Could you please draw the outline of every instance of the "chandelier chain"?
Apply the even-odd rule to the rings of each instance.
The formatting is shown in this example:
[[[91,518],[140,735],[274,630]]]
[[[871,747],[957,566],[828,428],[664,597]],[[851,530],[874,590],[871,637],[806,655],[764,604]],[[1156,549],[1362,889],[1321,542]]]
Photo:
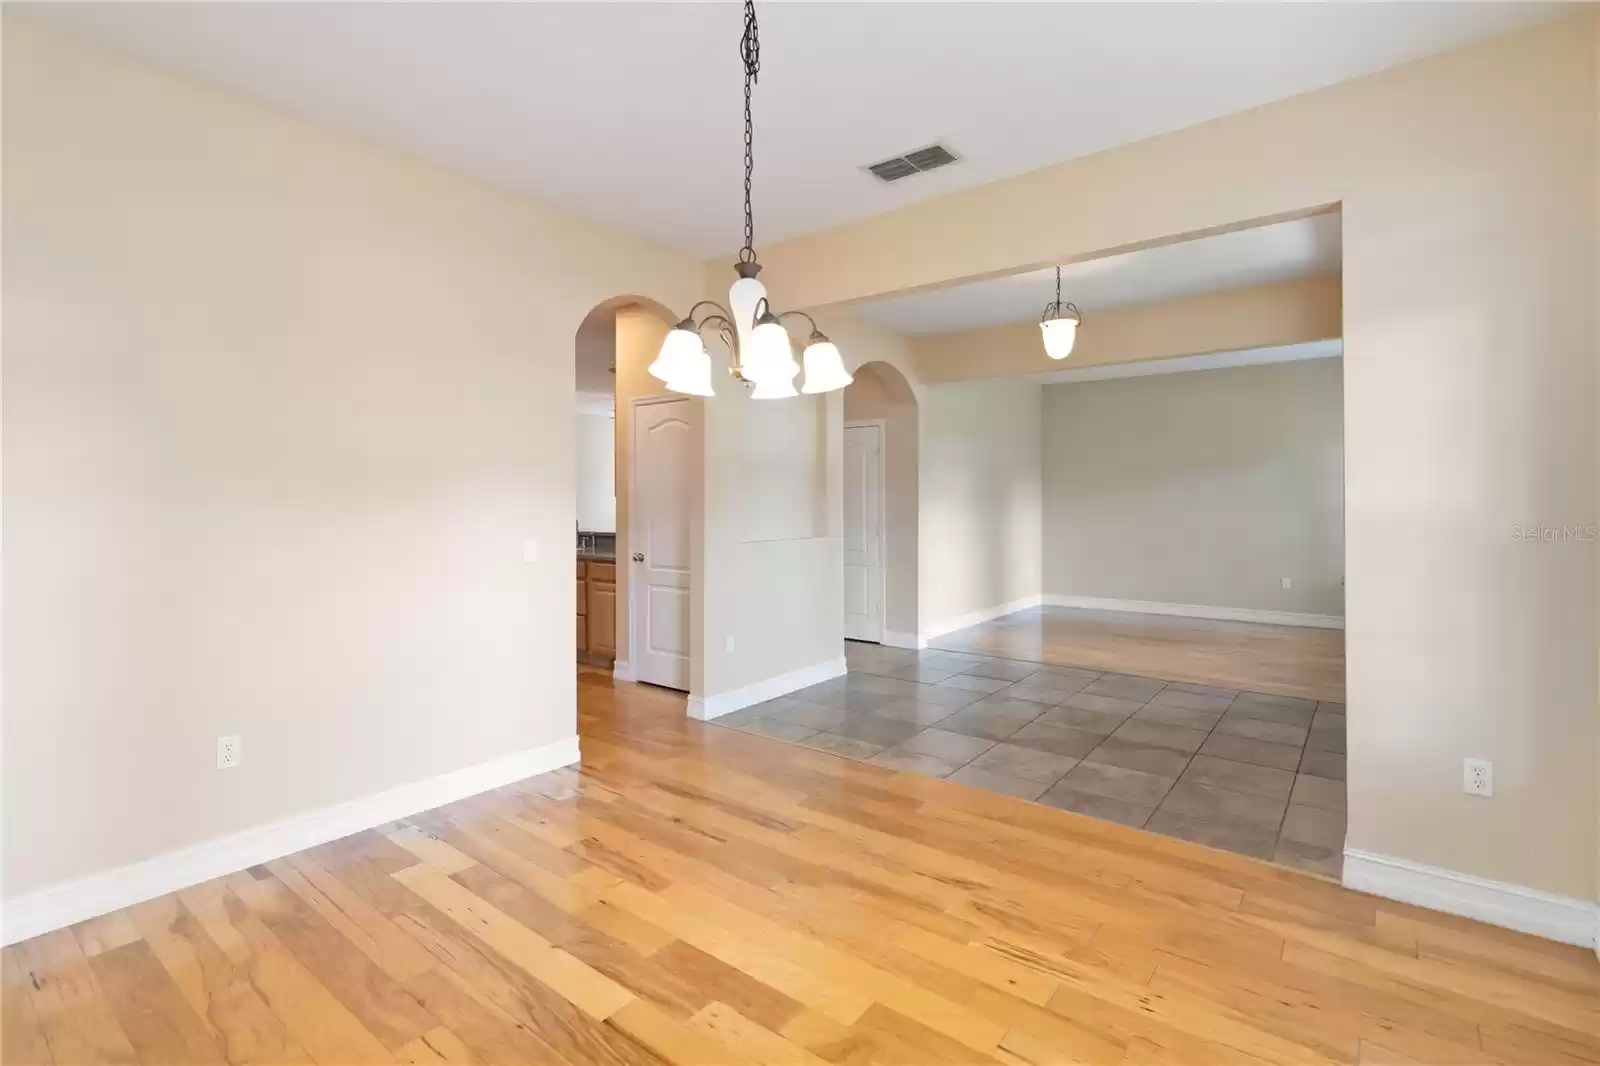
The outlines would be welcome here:
[[[752,89],[759,76],[760,66],[760,42],[754,0],[744,0],[744,31],[740,41],[740,55],[744,70],[744,243],[739,254],[739,262],[750,263],[755,262],[752,196],[753,176],[753,138]]]
[[[1055,272],[1055,305],[1059,308],[1061,304],[1061,268],[1056,265]]]

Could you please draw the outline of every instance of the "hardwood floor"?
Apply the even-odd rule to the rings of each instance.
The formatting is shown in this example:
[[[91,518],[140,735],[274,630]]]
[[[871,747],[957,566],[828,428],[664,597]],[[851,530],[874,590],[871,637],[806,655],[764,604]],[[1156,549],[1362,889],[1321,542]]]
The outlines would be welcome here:
[[[1345,699],[1344,631],[1057,607],[1027,609],[932,641],[937,648],[1065,666],[1072,666],[1242,690],[1340,703]]]
[[[4,1063],[42,1063],[606,1063],[767,1064],[970,1063],[1590,1063],[1600,1061],[1600,966],[1589,952],[1365,897],[1292,871],[1049,808],[684,719],[681,696],[581,675],[582,764],[12,947],[3,953]]]

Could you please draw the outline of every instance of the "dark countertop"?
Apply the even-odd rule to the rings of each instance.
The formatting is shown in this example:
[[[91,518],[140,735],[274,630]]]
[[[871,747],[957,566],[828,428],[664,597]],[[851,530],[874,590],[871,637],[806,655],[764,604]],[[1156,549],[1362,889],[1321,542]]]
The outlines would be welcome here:
[[[586,552],[579,551],[576,558],[581,561],[594,561],[615,563],[616,557],[614,553],[608,553]]]

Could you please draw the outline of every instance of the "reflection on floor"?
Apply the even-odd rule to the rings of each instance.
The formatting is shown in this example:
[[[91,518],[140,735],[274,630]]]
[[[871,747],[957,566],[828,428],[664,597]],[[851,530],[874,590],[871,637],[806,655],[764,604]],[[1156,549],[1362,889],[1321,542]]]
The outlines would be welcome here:
[[[850,674],[717,719],[718,723],[885,766],[937,777],[1281,863],[1337,879],[1341,872],[1345,819],[1344,705],[947,651],[909,651],[851,642],[847,646]]]
[[[1335,702],[1345,701],[1344,632],[1340,630],[1053,607],[1027,609],[947,635],[933,642],[940,649],[1108,672],[1154,677],[1238,690]]]

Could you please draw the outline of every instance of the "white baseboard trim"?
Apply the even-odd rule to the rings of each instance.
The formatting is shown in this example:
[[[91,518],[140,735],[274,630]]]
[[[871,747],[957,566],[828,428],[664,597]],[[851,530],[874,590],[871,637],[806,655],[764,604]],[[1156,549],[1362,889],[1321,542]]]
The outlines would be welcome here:
[[[886,646],[905,649],[918,650],[926,648],[928,640],[917,634],[886,630],[883,633],[881,643]]]
[[[1190,617],[1207,619],[1332,629],[1345,629],[1345,618],[1339,616],[1254,609],[1075,596],[1056,594],[1045,594],[1044,603],[1050,606]]]
[[[1600,909],[1593,901],[1563,896],[1347,847],[1345,853],[1342,883],[1348,888],[1450,914],[1473,919],[1565,943],[1595,948]]]
[[[738,689],[706,697],[691,695],[688,701],[688,713],[690,717],[704,721],[709,721],[721,716],[845,674],[847,670],[846,659],[841,656],[751,684]]]
[[[0,903],[0,944],[8,945],[200,883],[577,762],[580,754],[577,736],[335,805],[293,816],[100,873],[65,882]]]
[[[923,635],[925,646],[927,641],[1022,610],[1040,606],[1045,601],[1043,596],[1036,594],[1003,604],[947,619],[925,628]]]
[[[613,679],[618,680],[632,682],[636,680],[633,673],[631,662],[618,659],[613,663]]]

